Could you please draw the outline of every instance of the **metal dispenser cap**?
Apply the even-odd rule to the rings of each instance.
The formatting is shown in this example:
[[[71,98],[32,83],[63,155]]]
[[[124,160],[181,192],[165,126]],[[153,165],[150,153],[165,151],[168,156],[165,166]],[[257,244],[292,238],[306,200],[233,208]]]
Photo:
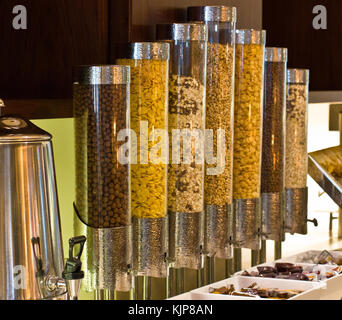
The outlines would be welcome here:
[[[89,85],[97,85],[112,84],[116,85],[121,84],[130,84],[130,66],[108,65],[90,65],[88,66],[78,66],[74,67],[73,74],[74,84]]]
[[[216,22],[229,22],[236,23],[237,17],[237,10],[235,7],[221,6],[196,6],[188,8],[188,21],[193,21]]]
[[[303,84],[305,85],[309,83],[310,71],[307,69],[288,69],[287,72],[287,83],[290,84]]]
[[[239,29],[241,30],[236,30],[236,44],[250,44],[265,45],[266,41],[266,32],[265,30],[245,29]]]
[[[208,41],[208,28],[205,24],[201,23],[176,23],[172,24],[161,24],[157,25],[157,39],[162,40],[187,41]]]
[[[170,55],[170,44],[163,42],[131,42],[133,43],[122,44],[118,46],[119,58],[138,60],[155,60],[164,61],[169,59]]]
[[[48,141],[52,139],[52,137],[50,134],[36,126],[31,122],[25,119],[18,116],[13,115],[8,115],[0,117],[0,143],[9,142],[31,142]]]
[[[266,47],[265,54],[265,61],[268,62],[284,62],[286,63],[288,59],[288,49],[286,48],[267,47]]]

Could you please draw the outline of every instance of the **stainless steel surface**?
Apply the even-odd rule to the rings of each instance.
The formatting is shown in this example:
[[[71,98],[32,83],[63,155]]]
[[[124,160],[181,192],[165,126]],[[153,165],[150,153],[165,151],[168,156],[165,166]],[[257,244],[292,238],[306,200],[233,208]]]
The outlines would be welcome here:
[[[241,271],[242,267],[242,250],[239,248],[234,248],[234,259],[233,261],[234,265],[234,269],[233,273],[235,273],[239,271]]]
[[[225,268],[225,278],[230,278],[231,276],[234,272],[234,268],[233,263],[234,265],[234,259],[228,259],[227,261],[226,259]]]
[[[95,290],[95,300],[101,301],[106,300],[106,294],[105,290],[101,289],[99,290]]]
[[[212,257],[208,256],[207,258],[206,265],[207,274],[207,278],[206,285],[211,284],[215,282],[215,257]]]
[[[268,62],[284,62],[286,63],[288,59],[288,49],[286,48],[268,47],[266,47],[265,52],[265,61]]]
[[[74,84],[88,85],[121,84],[130,84],[130,67],[126,66],[110,65],[90,65],[88,66],[75,66],[73,70],[73,80]]]
[[[68,290],[69,300],[78,300],[79,294],[80,289],[82,280],[66,280],[67,288]]]
[[[162,40],[185,41],[208,41],[208,28],[205,24],[201,23],[175,23],[171,24],[161,24],[157,25],[157,39]]]
[[[307,84],[309,83],[310,71],[307,69],[288,69],[287,72],[287,83],[290,84]]]
[[[205,241],[204,250],[206,254],[210,257],[216,257],[222,259],[229,259],[233,257],[232,247],[233,229],[233,218],[232,205],[218,206],[211,205],[207,205],[205,215]]]
[[[75,215],[74,223],[75,233],[86,235],[87,241],[85,244],[83,256],[81,258],[85,276],[82,282],[82,288],[89,292],[96,290],[99,292],[102,290],[126,292],[130,291],[133,287],[133,276],[131,270],[132,262],[132,227],[130,226],[119,228],[111,228],[99,229],[88,227]]]
[[[237,18],[237,10],[235,7],[219,6],[199,6],[195,7],[188,7],[188,21],[195,21],[216,22],[236,22]]]
[[[262,210],[262,236],[264,240],[285,241],[285,237],[284,222],[285,218],[284,205],[284,193],[262,193],[262,205],[261,203]]]
[[[266,240],[262,240],[261,243],[261,248],[259,254],[259,262],[261,263],[265,263],[267,259],[267,244]]]
[[[168,218],[145,219],[133,218],[133,254],[134,258],[133,265],[134,270],[138,276],[144,276],[160,278],[164,278],[168,276]]]
[[[285,217],[285,231],[294,234],[296,233],[306,235],[307,231],[308,197],[308,188],[303,188],[299,189],[287,189],[285,199],[286,206]]]
[[[170,261],[173,268],[185,268],[197,270],[204,268],[204,256],[203,252],[204,240],[204,215],[201,213],[169,213],[169,235],[170,239],[169,248]]]
[[[240,30],[236,30],[236,44],[250,44],[265,45],[266,41],[266,31],[264,30],[244,29],[238,29]]]
[[[274,260],[277,260],[282,258],[282,242],[276,241],[275,240],[274,247]]]
[[[132,59],[137,60],[168,60],[170,55],[170,46],[168,43],[160,42],[135,42],[133,43],[125,44],[122,48],[123,52],[120,54],[120,58]]]
[[[233,221],[234,235],[233,239],[235,248],[245,248],[255,250],[260,250],[261,219],[261,215],[260,200],[258,197],[257,199],[244,199],[234,200],[234,217]]]
[[[4,116],[0,118],[0,143],[7,144],[12,143],[10,142],[16,143],[41,142],[46,141],[50,141],[53,137],[48,133],[34,125],[30,122],[24,119],[14,116]]]
[[[48,280],[52,277],[59,278],[62,283],[63,262],[63,252],[55,176],[51,136],[28,121],[14,117],[0,117],[0,124],[0,220],[0,300],[28,300],[64,298],[67,286],[56,286],[54,291],[47,287]]]
[[[331,198],[339,207],[342,207],[342,179],[334,176],[332,170],[338,169],[342,162],[342,147],[340,146],[330,148],[310,153],[309,156],[308,170],[309,174],[315,181]]]
[[[127,292],[131,290],[133,285],[133,276],[131,272],[132,260],[132,246],[131,242],[132,232],[131,226],[119,228],[93,229],[92,231],[93,235],[92,252],[94,273],[95,285],[96,289],[103,289],[111,291],[116,291]]]
[[[177,295],[181,294],[185,292],[185,282],[184,284],[185,278],[185,270],[182,268],[178,269],[176,269],[176,295]]]
[[[255,266],[259,264],[260,264],[260,251],[258,250],[251,250],[251,266]]]

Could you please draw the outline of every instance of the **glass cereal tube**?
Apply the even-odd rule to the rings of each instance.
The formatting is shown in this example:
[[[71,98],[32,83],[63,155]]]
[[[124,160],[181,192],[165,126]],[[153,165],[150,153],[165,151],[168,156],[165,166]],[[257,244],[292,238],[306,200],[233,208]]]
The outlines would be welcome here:
[[[296,233],[301,234],[307,234],[307,209],[308,193],[307,182],[308,166],[307,133],[309,92],[309,70],[303,69],[288,69],[287,74],[287,100],[286,123],[286,151],[285,174],[286,201],[285,224],[286,231],[292,234]]]
[[[208,26],[207,80],[206,107],[206,130],[212,130],[212,137],[209,141],[210,145],[207,149],[208,154],[207,159],[205,177],[205,250],[209,257],[228,259],[232,257],[231,242],[232,234],[233,174],[233,148],[234,114],[234,85],[236,20],[237,14],[236,8],[224,6],[201,6],[188,8],[188,21],[202,21]],[[219,130],[224,132],[224,138],[220,136]]]
[[[168,41],[171,46],[169,88],[169,144],[170,156],[168,168],[168,202],[170,233],[170,258],[174,268],[200,269],[202,267],[203,225],[204,190],[204,140],[203,135],[205,127],[206,68],[207,28],[204,24],[188,23],[176,23],[157,26],[157,36],[158,40]],[[179,136],[175,135],[175,130],[179,130]],[[189,232],[190,228],[197,232]],[[178,144],[178,152],[175,151]],[[189,143],[184,142],[187,138]]]
[[[285,126],[286,104],[287,54],[287,49],[283,48],[266,48],[265,57],[265,89],[264,102],[262,164],[262,177],[261,181],[262,203],[262,230],[265,240],[283,241],[285,237],[284,228],[284,213],[283,200],[285,188]]]
[[[123,57],[116,61],[121,65],[131,66],[131,128],[137,139],[131,139],[131,188],[132,192],[131,203],[133,222],[133,229],[134,267],[140,276],[165,277],[167,273],[167,264],[165,260],[167,253],[167,160],[168,144],[167,139],[168,113],[168,88],[169,44],[148,42],[128,43]],[[156,235],[160,236],[159,240]]]
[[[236,37],[235,78],[234,133],[234,152],[233,175],[233,195],[235,203],[234,220],[234,229],[235,227],[234,239],[236,247],[240,248],[259,249],[260,241],[259,231],[260,227],[260,196],[261,172],[262,128],[264,78],[264,56],[266,31],[250,30],[237,30]]]

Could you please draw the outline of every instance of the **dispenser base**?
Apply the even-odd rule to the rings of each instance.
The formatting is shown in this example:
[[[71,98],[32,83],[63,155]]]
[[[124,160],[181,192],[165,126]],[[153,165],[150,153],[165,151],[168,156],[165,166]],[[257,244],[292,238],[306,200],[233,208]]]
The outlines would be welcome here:
[[[128,292],[134,287],[133,282],[133,276],[130,269],[133,263],[132,258],[132,226],[118,228],[98,229],[87,226],[76,215],[74,220],[75,234],[81,234],[87,237],[82,257],[82,267],[85,273],[85,277],[82,282],[81,288],[88,292],[109,290],[110,291],[115,291]]]
[[[259,250],[261,244],[260,240],[261,228],[261,218],[260,197],[255,199],[240,199],[234,200],[234,218],[233,222],[234,230],[234,240],[233,238],[235,248],[245,248],[255,250]]]
[[[284,204],[284,193],[262,193],[261,207],[262,209],[262,240],[272,240],[276,241],[281,242],[285,240],[284,220],[285,219]]]
[[[133,245],[134,259],[133,266],[134,270],[138,276],[142,276],[158,278],[166,278],[168,274],[168,217],[164,218],[154,218],[148,219],[133,218]]]
[[[215,257],[221,259],[229,259],[233,257],[232,248],[232,240],[233,236],[232,231],[233,222],[232,205],[226,205],[223,206],[209,205],[206,206],[205,217],[205,253],[210,257]]]
[[[203,230],[204,218],[203,212],[193,213],[175,213],[169,212],[170,236],[170,256],[171,266],[176,269],[183,268],[198,270],[204,268],[204,256],[203,252],[204,242],[204,234]]]
[[[294,233],[305,235],[307,234],[307,224],[308,202],[308,188],[290,189],[286,189],[286,195],[285,199],[286,203],[285,220],[285,231],[292,234],[296,234]]]

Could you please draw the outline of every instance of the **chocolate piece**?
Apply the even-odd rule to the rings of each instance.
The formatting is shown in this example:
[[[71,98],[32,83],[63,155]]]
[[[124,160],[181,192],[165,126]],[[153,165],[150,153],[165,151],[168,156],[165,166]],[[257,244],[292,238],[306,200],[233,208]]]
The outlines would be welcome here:
[[[257,267],[257,268],[259,272],[259,273],[263,275],[264,274],[271,273],[275,273],[278,271],[274,268],[269,266],[259,266],[261,267]]]
[[[289,279],[294,280],[308,281],[309,280],[307,276],[301,273],[295,273],[291,274]]]
[[[278,275],[275,273],[263,273],[265,274],[261,274],[260,277],[267,278],[274,278]]]
[[[301,266],[295,265],[297,266],[290,267],[289,270],[290,273],[302,273],[303,271],[303,267]]]
[[[291,263],[277,263],[276,262],[275,267],[278,273],[281,272],[287,272],[295,265]]]

